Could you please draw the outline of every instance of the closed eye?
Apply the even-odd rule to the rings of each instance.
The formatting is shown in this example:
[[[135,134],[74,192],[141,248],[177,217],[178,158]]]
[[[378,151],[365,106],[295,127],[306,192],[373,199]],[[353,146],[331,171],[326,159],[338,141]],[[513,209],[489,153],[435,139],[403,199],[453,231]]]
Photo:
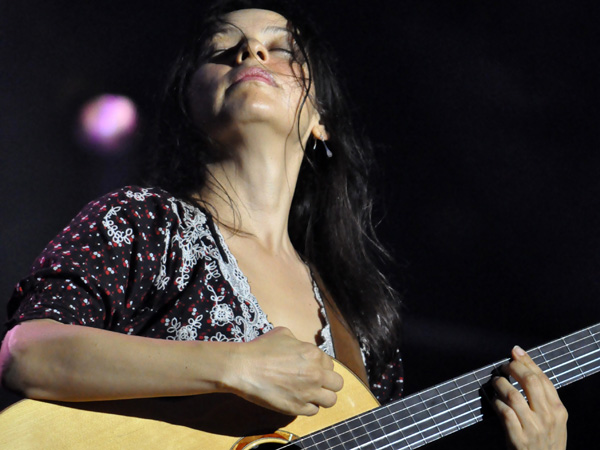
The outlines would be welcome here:
[[[238,46],[228,48],[214,49],[208,52],[207,56],[206,56],[208,60],[213,61],[217,61],[227,59],[236,53]]]
[[[269,50],[272,53],[280,54],[285,58],[291,59],[293,55],[293,52],[288,48],[277,47]]]

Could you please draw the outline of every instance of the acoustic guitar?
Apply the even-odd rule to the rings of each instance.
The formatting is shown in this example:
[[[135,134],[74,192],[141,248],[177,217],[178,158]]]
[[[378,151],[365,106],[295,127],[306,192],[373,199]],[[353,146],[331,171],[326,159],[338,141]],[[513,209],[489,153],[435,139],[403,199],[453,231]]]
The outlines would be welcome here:
[[[485,413],[481,395],[490,379],[507,360],[503,360],[384,406],[379,406],[366,387],[353,374],[337,362],[336,369],[344,377],[345,385],[334,408],[324,409],[312,417],[291,417],[275,413],[246,402],[233,395],[215,394],[190,397],[78,403],[63,403],[23,400],[11,406],[0,414],[0,448],[21,449],[115,448],[236,450],[299,449],[325,450],[372,449],[414,449],[481,421]],[[533,349],[527,352],[558,388],[600,371],[600,323]]]

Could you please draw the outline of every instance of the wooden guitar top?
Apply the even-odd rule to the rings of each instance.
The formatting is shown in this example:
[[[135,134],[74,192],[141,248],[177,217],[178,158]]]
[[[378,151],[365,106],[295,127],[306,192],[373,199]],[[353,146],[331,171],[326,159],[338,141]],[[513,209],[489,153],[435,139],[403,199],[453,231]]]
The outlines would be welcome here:
[[[297,436],[303,436],[377,407],[378,403],[365,385],[351,372],[336,360],[334,369],[344,377],[344,387],[338,394],[338,402],[330,409],[321,408],[318,414],[310,417],[302,416],[295,417],[282,415],[250,403],[230,394],[209,394],[196,396],[97,402],[63,403],[29,400],[23,400],[5,409],[0,415],[0,448],[21,449],[72,449],[76,448],[97,449],[132,448],[157,449],[182,449],[239,450],[252,448],[256,442],[253,437],[240,443],[242,437],[268,435],[279,429]]]

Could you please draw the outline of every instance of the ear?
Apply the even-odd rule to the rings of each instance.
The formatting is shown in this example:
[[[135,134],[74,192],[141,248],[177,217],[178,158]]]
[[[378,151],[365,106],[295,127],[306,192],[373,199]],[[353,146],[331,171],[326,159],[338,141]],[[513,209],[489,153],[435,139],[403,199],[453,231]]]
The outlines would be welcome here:
[[[322,123],[319,122],[319,123],[314,126],[312,130],[312,135],[315,139],[322,140],[327,140],[329,139],[329,135],[325,127]]]

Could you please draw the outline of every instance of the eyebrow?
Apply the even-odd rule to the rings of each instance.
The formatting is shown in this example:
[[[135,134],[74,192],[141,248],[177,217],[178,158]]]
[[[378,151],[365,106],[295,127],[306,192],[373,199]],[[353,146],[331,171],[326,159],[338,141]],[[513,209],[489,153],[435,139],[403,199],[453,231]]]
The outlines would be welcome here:
[[[270,34],[285,33],[290,33],[289,29],[285,27],[275,26],[267,26],[263,31]]]
[[[239,28],[229,23],[225,23],[218,27],[213,34],[213,37],[222,34],[226,34],[232,29],[236,31],[241,32]],[[268,34],[275,34],[284,33],[288,34],[291,33],[289,29],[285,27],[271,25],[264,28],[262,31]]]

